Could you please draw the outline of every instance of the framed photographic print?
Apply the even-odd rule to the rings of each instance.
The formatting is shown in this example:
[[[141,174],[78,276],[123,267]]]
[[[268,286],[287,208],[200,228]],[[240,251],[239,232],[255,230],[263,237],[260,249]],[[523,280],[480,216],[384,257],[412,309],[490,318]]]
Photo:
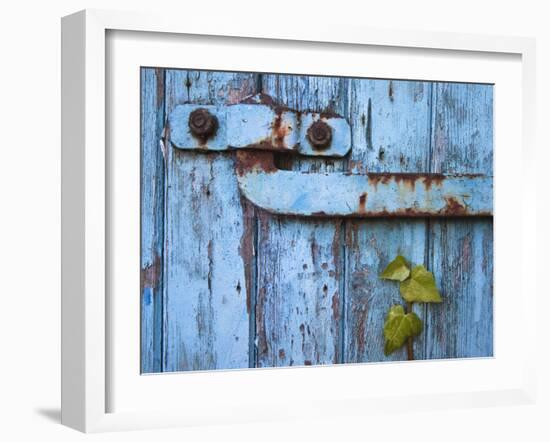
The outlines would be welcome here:
[[[530,358],[532,327],[524,313],[535,292],[516,265],[533,243],[531,191],[509,180],[520,162],[528,172],[532,139],[530,116],[533,111],[533,42],[528,39],[341,29],[330,31],[244,27],[236,34],[226,27],[202,23],[182,27],[168,18],[90,10],[63,19],[63,423],[84,431],[248,421],[406,409],[412,402],[433,408],[530,402],[534,379]]]

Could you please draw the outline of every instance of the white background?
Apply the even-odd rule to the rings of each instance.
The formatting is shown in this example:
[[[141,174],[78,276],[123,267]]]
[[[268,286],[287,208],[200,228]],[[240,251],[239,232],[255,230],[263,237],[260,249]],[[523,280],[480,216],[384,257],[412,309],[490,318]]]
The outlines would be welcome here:
[[[224,416],[227,412],[226,402],[253,421],[262,420],[261,412],[272,417],[276,407],[289,409],[291,404],[303,412],[313,412],[330,399],[341,401],[337,412],[343,415],[349,409],[357,410],[357,405],[345,405],[343,399],[359,398],[376,410],[381,407],[379,398],[404,396],[398,404],[405,409],[419,402],[412,395],[466,393],[521,388],[524,364],[521,356],[526,351],[527,327],[515,331],[503,318],[516,318],[521,324],[522,304],[518,302],[517,293],[529,286],[518,278],[512,281],[508,276],[517,270],[517,258],[521,253],[520,236],[513,234],[520,230],[521,218],[510,201],[519,201],[521,193],[516,181],[508,179],[518,170],[518,157],[513,154],[521,142],[521,127],[516,123],[521,116],[521,66],[519,57],[422,50],[408,51],[355,46],[343,51],[336,45],[256,43],[240,39],[192,38],[116,31],[110,34],[108,47],[110,96],[108,101],[109,113],[109,146],[111,217],[110,282],[109,286],[111,321],[108,411],[117,413],[156,410],[176,410],[190,419],[195,415]],[[494,204],[496,208],[495,236],[496,250],[494,287],[498,303],[494,328],[496,358],[402,364],[343,365],[313,369],[296,367],[288,370],[223,371],[180,374],[176,376],[139,376],[140,328],[139,288],[140,234],[140,105],[140,66],[194,67],[208,69],[300,72],[385,78],[414,78],[495,83],[494,124],[495,152],[495,187]],[[278,58],[285,53],[283,67]],[[182,396],[194,399],[182,401]]]
[[[179,2],[180,10],[168,1],[44,1],[21,1],[3,7],[0,17],[2,68],[0,72],[0,107],[1,135],[0,185],[3,207],[1,219],[0,263],[2,282],[0,321],[1,342],[0,379],[0,436],[4,440],[83,440],[86,436],[98,440],[225,440],[362,440],[373,437],[395,440],[406,435],[408,440],[462,440],[467,437],[507,440],[547,440],[548,432],[544,427],[549,415],[550,388],[546,377],[540,376],[540,400],[538,406],[506,407],[488,409],[409,413],[333,420],[260,424],[179,430],[167,430],[85,436],[59,425],[60,247],[60,193],[60,16],[86,7],[149,10],[181,15],[182,22],[193,19],[193,14],[211,14],[250,20],[285,21],[314,20],[324,27],[334,23],[361,24],[374,27],[416,29],[534,36],[538,38],[539,193],[549,192],[542,173],[549,165],[545,132],[550,116],[546,103],[549,97],[548,85],[542,78],[550,79],[550,44],[549,13],[543,10],[542,2],[525,0],[508,5],[505,1],[408,1],[376,2],[339,0],[335,2],[282,0],[272,2],[216,1]],[[550,373],[548,328],[542,321],[545,315],[540,314],[540,373]],[[533,256],[533,271],[537,263],[542,276],[549,236],[539,222],[539,258]],[[550,311],[543,284],[539,284],[541,302],[532,312]],[[541,204],[539,215],[544,220],[548,213]]]

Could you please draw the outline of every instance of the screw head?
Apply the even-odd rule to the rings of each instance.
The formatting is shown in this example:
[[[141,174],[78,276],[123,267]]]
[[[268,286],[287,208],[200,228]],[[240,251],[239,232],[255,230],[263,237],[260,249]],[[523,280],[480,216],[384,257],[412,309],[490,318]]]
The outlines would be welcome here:
[[[207,139],[214,135],[217,130],[218,126],[218,121],[216,117],[210,113],[207,109],[203,108],[198,108],[191,112],[189,116],[189,127],[193,135],[199,138],[203,139]]]
[[[329,147],[331,143],[332,139],[332,130],[330,126],[326,123],[322,121],[316,121],[308,128],[307,133],[307,137],[312,146],[317,149],[325,149]]]

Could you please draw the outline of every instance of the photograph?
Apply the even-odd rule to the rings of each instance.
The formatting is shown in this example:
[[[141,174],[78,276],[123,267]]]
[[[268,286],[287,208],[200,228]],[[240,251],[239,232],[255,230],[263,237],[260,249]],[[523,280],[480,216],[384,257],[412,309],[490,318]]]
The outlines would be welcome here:
[[[550,152],[544,133],[550,114],[550,29],[544,2],[465,1],[448,5],[432,0],[379,2],[283,0],[268,5],[246,0],[198,2],[114,0],[5,1],[0,29],[5,68],[2,72],[2,230],[3,309],[0,442],[54,441],[59,442],[246,442],[343,441],[421,442],[508,441],[547,442],[550,411],[550,327],[545,327],[550,298],[545,292],[550,232],[547,180]]]
[[[235,72],[141,66],[140,70],[141,214],[141,289],[140,298],[141,374],[288,367],[493,357],[493,124],[494,84],[432,81],[419,79],[338,77],[296,73]]]

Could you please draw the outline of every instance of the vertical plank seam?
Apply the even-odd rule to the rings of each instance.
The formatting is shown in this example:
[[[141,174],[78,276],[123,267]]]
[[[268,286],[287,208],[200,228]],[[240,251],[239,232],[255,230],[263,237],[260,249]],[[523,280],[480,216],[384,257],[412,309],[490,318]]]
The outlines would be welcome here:
[[[344,220],[341,225],[340,232],[340,254],[341,256],[339,265],[341,266],[341,272],[342,272],[339,283],[341,298],[339,304],[340,313],[339,318],[340,322],[339,327],[339,354],[336,362],[342,364],[346,362],[344,357],[345,347],[345,334],[346,330],[345,326],[346,322],[346,286],[348,279],[348,268],[347,264],[348,254],[348,250],[346,244],[346,239],[348,228],[348,221]]]
[[[158,274],[154,276],[155,286],[152,290],[152,327],[150,333],[152,344],[151,352],[144,352],[143,331],[143,320],[144,316],[143,305],[140,302],[140,334],[141,338],[140,345],[140,373],[156,373],[162,371],[163,340],[163,275],[162,271],[163,253],[163,243],[164,231],[163,227],[157,228],[157,224],[163,223],[164,213],[164,191],[165,173],[164,168],[155,167],[154,183],[149,184],[155,186],[154,201],[154,207],[152,213],[154,230],[149,238],[152,248],[153,255],[158,261]],[[164,124],[165,91],[164,86],[164,70],[156,68],[140,68],[140,75],[140,136],[141,140],[140,147],[140,172],[142,177],[144,168],[143,157],[146,148],[152,150],[153,159],[159,155],[158,147]],[[144,129],[143,121],[144,103],[143,99],[145,94],[151,92],[145,90],[144,75],[152,76],[155,85],[153,125],[147,129],[153,131],[153,144],[146,147],[143,141]],[[143,191],[144,181],[140,178],[140,268],[143,268]],[[157,207],[158,192],[162,192],[161,199]],[[159,212],[162,218],[158,221]],[[160,182],[160,188],[156,187]]]
[[[256,322],[257,291],[259,286],[258,275],[258,253],[259,229],[260,229],[258,216],[255,207],[253,210],[253,224],[254,224],[252,244],[253,244],[252,263],[248,264],[252,266],[252,274],[250,278],[250,300],[249,323],[249,368],[253,368],[257,367],[257,359],[256,336],[257,331]]]
[[[162,305],[162,341],[161,372],[165,372],[166,365],[167,341],[166,337],[167,329],[166,289],[167,261],[163,258],[162,265],[162,296],[163,300]],[[167,195],[168,178],[167,173],[164,182],[163,197],[164,201],[163,214],[163,231],[166,232],[166,213],[168,193]],[[165,74],[164,91],[165,100],[164,103],[164,114],[167,115],[167,102],[166,97],[168,93],[168,88],[166,70],[163,70]],[[163,235],[162,249],[163,257],[167,257],[166,250],[166,237]],[[166,167],[168,154],[168,145],[165,144],[164,168],[166,173]]]
[[[430,96],[429,119],[430,123],[429,130],[429,138],[428,157],[427,172],[429,173],[433,172],[433,160],[434,138],[435,113],[434,111],[437,98],[436,94],[437,94],[436,82],[430,82]],[[434,234],[430,218],[426,218],[426,235],[425,258],[426,267],[429,271],[432,263],[433,243],[432,237]],[[424,327],[423,336],[424,334],[424,340],[423,359],[427,359],[428,353],[428,341],[429,337],[428,330],[429,326],[428,319],[428,304],[424,304],[423,307]]]
[[[253,245],[252,262],[247,264],[252,266],[252,274],[250,278],[250,300],[249,323],[249,368],[256,368],[258,365],[258,359],[256,342],[257,340],[257,327],[256,323],[257,313],[257,301],[259,282],[259,277],[258,264],[259,256],[258,252],[259,248],[260,228],[260,224],[258,214],[256,208],[253,208],[253,219],[252,221],[254,226],[252,244]],[[256,75],[256,93],[263,93],[263,75],[260,73]]]
[[[140,246],[140,272],[143,271],[143,195],[143,157],[144,149],[143,128],[144,98],[144,82],[145,68],[140,67],[140,82],[139,84],[140,98],[140,163],[139,167],[140,173]],[[140,328],[139,332],[140,340],[140,374],[143,374],[145,365],[144,360],[145,355],[144,348],[145,343],[143,334],[144,324],[143,325],[144,319],[143,296],[144,295],[143,284],[140,283]],[[106,393],[108,398],[108,386],[106,386]],[[108,305],[109,298],[106,298],[106,305]],[[110,278],[108,274],[107,274],[107,282]],[[109,238],[107,238],[107,243],[110,243]],[[107,235],[109,235],[109,231],[107,228]],[[108,337],[108,333],[106,333],[106,340]],[[107,265],[107,273],[109,268]],[[105,345],[108,345],[107,340]],[[108,367],[106,364],[106,370]]]
[[[160,264],[159,268],[160,274],[158,278],[160,287],[157,296],[160,294],[160,312],[159,337],[160,341],[159,356],[160,373],[164,371],[163,357],[165,344],[164,329],[164,311],[165,307],[164,296],[164,260],[166,256],[164,252],[165,236],[165,228],[164,224],[166,205],[166,183],[167,179],[166,168],[166,159],[163,153],[162,183],[163,191],[162,202],[163,206],[160,211],[162,215],[162,229],[159,235],[158,241],[160,241]],[[158,106],[161,114],[160,117],[162,122],[159,143],[162,142],[162,134],[165,126],[166,118],[166,112],[165,108],[166,104],[166,71],[163,67],[160,71],[162,78],[162,87],[163,93],[161,106]],[[160,148],[160,144],[157,144],[157,148]]]
[[[140,173],[140,253],[140,272],[143,271],[143,182],[142,178],[143,174],[143,156],[144,150],[143,127],[144,97],[144,81],[145,69],[140,66],[140,81],[139,85],[140,97],[140,163],[139,167]],[[143,374],[145,365],[144,360],[145,355],[144,348],[144,338],[143,334],[144,324],[144,318],[143,297],[144,293],[143,288],[143,284],[140,283],[140,328],[139,332],[140,340],[140,374]],[[106,385],[106,393],[108,396],[108,388]],[[107,282],[110,278],[108,274],[107,274]],[[106,306],[109,300],[106,297]],[[107,235],[109,235],[109,231],[107,228]],[[108,337],[108,333],[106,333],[106,340]],[[107,243],[109,243],[109,238],[107,238]],[[107,271],[109,271],[109,266],[107,266]],[[107,340],[105,345],[108,345]],[[106,369],[109,367],[106,364]]]
[[[170,157],[170,151],[167,134],[166,133],[164,141],[165,145],[164,169],[165,173],[164,188],[163,226],[163,247],[162,284],[162,291],[163,303],[162,312],[163,321],[162,325],[163,329],[162,334],[163,338],[161,370],[162,372],[166,371],[168,358],[167,335],[168,328],[167,289],[166,279],[168,274],[168,260],[164,259],[168,256],[167,251],[168,244],[166,235],[167,229],[168,192],[169,182],[167,170],[167,162]],[[163,69],[164,75],[164,127],[166,127],[168,111],[168,100],[166,99],[168,92],[168,84],[166,72],[166,69]],[[186,70],[186,77],[189,81],[189,74]]]
[[[342,270],[342,274],[339,282],[341,297],[339,304],[340,312],[339,318],[340,322],[339,327],[339,352],[338,363],[347,363],[345,356],[345,351],[346,341],[345,337],[346,329],[346,312],[347,284],[349,280],[349,269],[347,264],[349,251],[346,242],[350,227],[350,222],[344,219],[341,225],[341,234],[339,239],[341,243],[340,248],[340,265]],[[346,82],[345,91],[347,95],[347,103],[346,116],[349,120],[352,133],[354,129],[352,126],[351,116],[352,108],[352,80],[347,77]],[[345,157],[343,161],[343,167],[344,171],[349,170],[349,157]],[[350,151],[354,149],[353,135],[351,141]]]

